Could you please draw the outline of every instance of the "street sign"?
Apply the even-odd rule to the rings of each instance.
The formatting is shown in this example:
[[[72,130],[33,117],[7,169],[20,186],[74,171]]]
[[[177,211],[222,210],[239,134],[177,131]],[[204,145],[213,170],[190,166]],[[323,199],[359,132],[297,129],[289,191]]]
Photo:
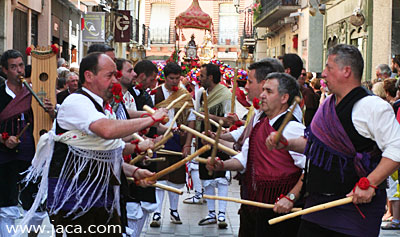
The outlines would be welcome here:
[[[118,10],[117,13],[115,23],[115,35],[114,33],[115,38],[115,42],[130,42],[131,36],[131,32],[132,22],[131,18],[130,11],[122,10]]]
[[[82,37],[84,42],[105,42],[105,13],[103,12],[89,12],[84,15],[84,27]]]

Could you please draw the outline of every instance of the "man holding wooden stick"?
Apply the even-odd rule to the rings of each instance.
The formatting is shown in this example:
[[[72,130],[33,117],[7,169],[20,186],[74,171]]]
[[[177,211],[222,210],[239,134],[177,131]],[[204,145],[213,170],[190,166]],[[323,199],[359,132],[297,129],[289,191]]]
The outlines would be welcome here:
[[[273,236],[295,236],[297,232],[300,221],[300,219],[291,220],[276,226],[272,226],[268,224],[267,220],[288,212],[293,208],[295,203],[300,197],[300,191],[302,184],[302,170],[305,164],[305,156],[295,152],[288,152],[284,150],[266,151],[264,142],[270,133],[278,130],[288,112],[290,106],[294,100],[295,96],[299,96],[299,87],[294,78],[287,74],[283,73],[270,73],[266,78],[261,95],[261,109],[267,116],[256,123],[249,136],[245,141],[241,152],[230,160],[224,161],[217,161],[214,166],[207,165],[207,168],[217,170],[236,170],[244,173],[242,185],[244,199],[276,205],[273,210],[269,209],[254,208],[250,207],[243,213],[244,217],[241,216],[240,230],[240,236],[264,236],[267,234]],[[293,117],[283,131],[283,135],[295,138],[301,137],[304,132],[304,126]],[[248,218],[254,221],[242,221]]]
[[[382,217],[385,211],[386,195],[386,178],[399,168],[400,156],[400,126],[396,120],[391,106],[376,96],[370,96],[368,92],[360,86],[364,66],[364,62],[360,52],[356,47],[342,44],[329,49],[327,63],[322,75],[325,79],[329,90],[334,94],[325,100],[316,113],[310,126],[305,133],[305,138],[289,139],[285,146],[280,143],[287,141],[284,137],[277,145],[274,141],[276,134],[271,134],[267,141],[268,147],[303,152],[308,159],[305,177],[305,190],[307,194],[305,206],[306,208],[340,199],[346,196],[352,197],[353,203],[335,207],[304,215],[302,221],[298,236],[378,236]]]
[[[199,106],[201,112],[208,110],[209,118],[218,121],[222,120],[226,126],[228,125],[227,116],[231,111],[231,93],[227,87],[219,83],[220,82],[221,74],[218,66],[213,64],[206,64],[201,66],[200,76],[200,80],[205,92],[206,100],[204,96],[205,95],[196,97],[200,105],[203,104],[203,106]],[[215,188],[218,188],[218,196],[227,196],[229,182],[226,171],[213,172],[210,176],[204,164],[199,164],[199,169],[200,177],[204,189],[204,193],[208,195],[215,195]],[[200,220],[199,225],[217,224],[217,217],[215,207],[215,201],[210,199],[207,203],[209,213],[204,219]],[[227,226],[225,221],[226,201],[219,201],[219,205],[218,222],[219,228],[226,228]],[[210,122],[205,120],[198,124],[197,129],[199,131],[205,131],[205,124]],[[219,151],[216,156],[224,160],[229,159],[228,155]],[[211,152],[206,152],[201,156],[206,157],[211,156]],[[211,126],[212,131],[216,132],[217,128],[214,126]],[[203,145],[199,138],[198,142],[199,148]],[[206,106],[202,103],[207,102]]]
[[[26,174],[23,174],[29,167],[35,152],[35,144],[33,134],[33,112],[31,107],[32,95],[26,87],[22,83],[20,77],[24,77],[25,67],[22,55],[18,50],[7,50],[2,54],[1,63],[3,73],[7,76],[7,80],[0,87],[0,132],[2,135],[0,139],[0,187],[1,191],[0,196],[0,236],[9,236],[13,234],[6,229],[12,228],[16,219],[20,218],[20,212],[18,206],[18,199],[20,200],[24,210],[28,210],[33,201],[37,191],[37,183],[30,183],[25,187],[19,183]],[[41,211],[35,212],[34,217],[29,224],[36,226],[41,224],[43,219],[47,216],[44,206]],[[50,116],[54,116],[54,108],[50,101],[45,99],[44,104]]]
[[[172,108],[168,112],[169,121],[165,126],[172,126],[172,128],[177,128],[180,124],[185,124],[192,128],[195,126],[195,117],[191,110],[193,107],[193,102],[190,93],[184,88],[180,86],[180,81],[182,69],[176,62],[170,62],[164,67],[165,83],[156,89],[155,100],[156,108],[164,108],[170,105],[175,100],[184,94],[186,97],[173,104]],[[170,151],[181,152],[182,150],[182,155],[165,155],[167,161],[157,163],[157,172],[176,163],[189,155],[190,155],[191,149],[192,135],[188,133],[186,134],[175,134],[165,145],[165,149]],[[183,188],[186,181],[186,173],[185,166],[182,166],[175,171],[167,175],[160,179],[159,183],[179,189]],[[170,205],[170,219],[173,224],[182,224],[178,211],[179,194],[168,192]],[[150,224],[151,227],[160,227],[162,207],[164,198],[165,190],[157,188],[156,190],[157,208],[153,216],[153,220]],[[183,111],[178,116],[175,122],[174,118],[180,108],[184,106],[187,101],[187,105]]]

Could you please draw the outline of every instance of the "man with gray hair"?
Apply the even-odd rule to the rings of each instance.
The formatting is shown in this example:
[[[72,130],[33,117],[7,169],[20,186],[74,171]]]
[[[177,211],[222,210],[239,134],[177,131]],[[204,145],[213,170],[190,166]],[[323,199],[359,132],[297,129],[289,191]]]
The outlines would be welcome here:
[[[78,84],[79,78],[77,74],[73,72],[69,72],[66,77],[66,81],[67,89],[57,94],[57,104],[62,104],[62,103],[66,97],[75,92],[78,88]]]
[[[363,57],[360,52],[355,46],[340,44],[329,49],[327,63],[322,75],[325,79],[327,86],[332,93],[319,108],[311,124],[307,129],[304,136],[296,139],[281,140],[285,145],[274,142],[277,133],[271,134],[266,141],[269,149],[274,148],[302,152],[307,156],[307,164],[304,183],[307,196],[305,204],[306,208],[346,197],[352,197],[352,203],[331,208],[301,216],[302,220],[298,236],[378,236],[382,217],[385,211],[386,197],[386,178],[400,167],[400,125],[396,120],[391,105],[378,97],[369,94],[361,85],[361,80],[364,67]]]
[[[249,136],[245,141],[242,148],[241,153],[228,160],[222,161],[217,159],[214,166],[209,163],[206,167],[211,170],[233,170],[240,171],[245,176],[242,180],[242,192],[247,200],[261,202],[275,205],[274,209],[268,209],[249,207],[245,209],[247,218],[242,218],[242,208],[241,210],[240,227],[239,236],[265,236],[266,233],[271,236],[296,236],[300,221],[300,217],[274,225],[269,225],[267,221],[284,213],[288,213],[296,204],[300,197],[300,190],[302,186],[303,170],[305,165],[306,157],[300,153],[294,152],[289,152],[283,149],[271,151],[265,149],[265,140],[271,132],[278,130],[288,112],[290,106],[294,100],[295,96],[300,96],[300,87],[294,78],[288,74],[284,73],[270,73],[266,78],[262,88],[262,92],[260,96],[261,102],[260,106],[266,117],[256,122]],[[298,138],[304,135],[305,126],[298,121],[295,117],[289,122],[283,131],[283,135],[293,138]]]
[[[379,64],[376,68],[376,78],[373,84],[380,81],[384,81],[386,79],[391,77],[392,72],[390,68],[387,64]]]

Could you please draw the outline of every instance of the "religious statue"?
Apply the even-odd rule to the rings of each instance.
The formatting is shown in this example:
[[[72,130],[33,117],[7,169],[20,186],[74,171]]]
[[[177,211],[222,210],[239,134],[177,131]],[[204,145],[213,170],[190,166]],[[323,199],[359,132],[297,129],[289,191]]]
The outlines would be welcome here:
[[[191,39],[188,43],[189,44],[185,47],[186,49],[186,58],[189,59],[193,59],[197,58],[197,48],[196,44],[194,40],[195,37],[194,34],[192,34]]]
[[[206,63],[208,63],[214,56],[214,46],[212,42],[212,37],[209,32],[207,32],[204,37],[204,41],[202,45],[199,47],[201,48],[199,57],[200,59],[201,64]]]

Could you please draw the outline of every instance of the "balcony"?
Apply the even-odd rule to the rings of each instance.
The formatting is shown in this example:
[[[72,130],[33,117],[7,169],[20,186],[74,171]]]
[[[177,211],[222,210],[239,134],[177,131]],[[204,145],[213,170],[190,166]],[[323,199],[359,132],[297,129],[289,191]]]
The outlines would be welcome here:
[[[301,8],[300,4],[300,0],[261,0],[262,11],[260,15],[255,21],[254,26],[257,27],[269,27],[285,17],[291,15],[289,14],[296,11]]]

